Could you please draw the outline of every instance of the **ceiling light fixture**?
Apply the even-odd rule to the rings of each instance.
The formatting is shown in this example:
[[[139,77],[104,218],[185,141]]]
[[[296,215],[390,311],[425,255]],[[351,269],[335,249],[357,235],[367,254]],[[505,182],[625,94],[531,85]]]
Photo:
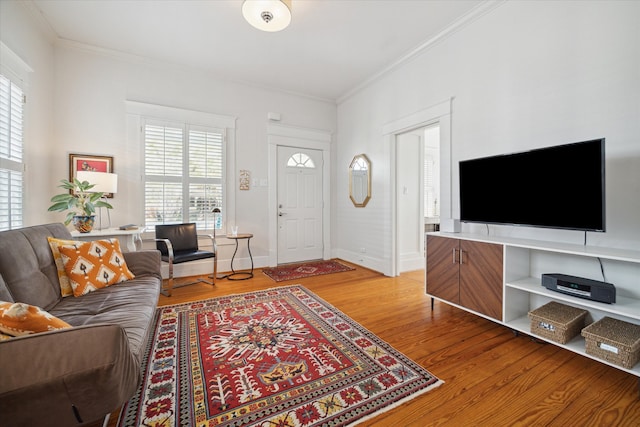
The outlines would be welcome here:
[[[244,0],[242,7],[242,13],[245,19],[254,27],[263,31],[274,32],[282,30],[290,24],[291,20],[291,0]]]

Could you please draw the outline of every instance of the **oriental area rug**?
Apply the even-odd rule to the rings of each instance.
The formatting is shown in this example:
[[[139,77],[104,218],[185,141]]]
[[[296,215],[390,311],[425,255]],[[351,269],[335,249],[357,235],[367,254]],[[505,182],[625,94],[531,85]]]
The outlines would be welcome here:
[[[326,261],[317,261],[302,263],[283,265],[273,268],[264,268],[263,273],[273,280],[277,282],[289,280],[295,280],[307,277],[355,270],[356,269],[333,260],[328,260]]]
[[[295,285],[158,308],[152,337],[143,366],[142,384],[132,399],[124,405],[118,421],[118,427],[161,426],[262,426],[266,427],[323,426],[343,426],[352,425],[397,406],[442,384],[440,380],[329,304],[299,285]]]

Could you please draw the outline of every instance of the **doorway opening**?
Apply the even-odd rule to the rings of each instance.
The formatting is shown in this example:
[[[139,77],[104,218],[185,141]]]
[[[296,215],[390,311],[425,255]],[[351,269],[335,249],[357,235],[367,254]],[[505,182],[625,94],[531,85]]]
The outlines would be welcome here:
[[[424,233],[430,231],[438,231],[440,221],[440,126],[437,122],[404,133],[398,134],[396,140],[397,181],[397,220],[398,262],[399,272],[409,271],[424,268],[425,254]]]
[[[402,272],[425,268],[423,250],[413,251],[414,255],[408,255],[399,248],[406,246],[402,239],[411,238],[415,248],[418,241],[419,248],[424,248],[425,231],[424,218],[425,209],[424,205],[425,195],[417,189],[415,193],[420,199],[420,204],[413,208],[413,217],[414,224],[409,232],[402,231],[405,208],[400,206],[403,200],[404,185],[398,184],[403,167],[402,161],[398,159],[398,147],[402,148],[402,135],[409,134],[415,130],[428,128],[434,125],[438,126],[438,139],[438,167],[439,171],[436,175],[439,182],[439,196],[437,202],[439,212],[439,221],[449,220],[453,211],[452,194],[452,171],[451,158],[452,154],[451,133],[452,102],[454,97],[428,108],[386,124],[383,128],[383,134],[387,136],[390,145],[391,167],[391,226],[390,243],[391,255],[387,275],[396,276]],[[433,206],[436,207],[435,196]],[[424,177],[423,170],[420,175]],[[408,235],[413,232],[413,236]]]

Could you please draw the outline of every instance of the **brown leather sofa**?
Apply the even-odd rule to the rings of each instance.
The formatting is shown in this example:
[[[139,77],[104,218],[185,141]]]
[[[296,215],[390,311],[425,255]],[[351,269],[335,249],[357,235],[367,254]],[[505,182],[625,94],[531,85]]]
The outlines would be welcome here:
[[[50,224],[0,232],[0,301],[22,302],[38,306],[73,326],[72,328],[21,336],[0,342],[0,426],[76,426],[92,423],[117,409],[133,395],[139,384],[141,376],[141,363],[150,332],[162,282],[160,271],[160,255],[158,251],[124,252],[124,258],[135,278],[79,297],[73,296],[62,298],[55,264],[47,239],[47,235],[63,239],[73,239],[63,224]]]

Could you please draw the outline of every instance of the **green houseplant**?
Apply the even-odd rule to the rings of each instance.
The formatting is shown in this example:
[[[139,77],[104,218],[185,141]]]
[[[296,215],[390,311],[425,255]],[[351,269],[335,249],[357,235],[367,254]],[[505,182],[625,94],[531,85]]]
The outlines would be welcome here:
[[[111,205],[105,201],[100,199],[105,195],[101,192],[89,192],[95,185],[85,181],[79,181],[76,177],[72,181],[66,180],[61,180],[59,187],[69,191],[56,195],[51,198],[52,205],[48,209],[48,211],[69,211],[63,224],[67,225],[73,221],[74,226],[80,233],[92,231],[96,208],[101,208],[112,209]]]

